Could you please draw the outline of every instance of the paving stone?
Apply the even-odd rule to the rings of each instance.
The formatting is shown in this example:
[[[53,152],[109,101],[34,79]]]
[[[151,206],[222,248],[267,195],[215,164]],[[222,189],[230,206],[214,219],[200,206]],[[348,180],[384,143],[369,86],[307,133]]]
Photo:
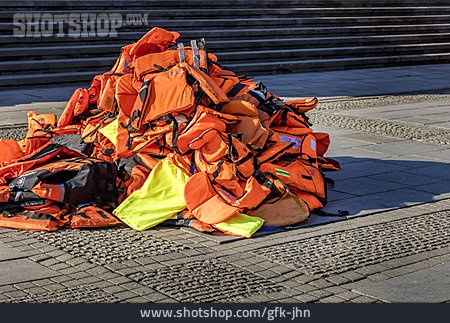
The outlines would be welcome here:
[[[55,291],[50,291],[43,293],[33,294],[29,295],[24,293],[19,295],[17,294],[10,300],[5,302],[18,303],[92,303],[111,303],[120,301],[116,296],[106,293],[105,292],[87,285],[80,285]]]
[[[21,290],[34,287],[36,286],[33,283],[29,282],[24,282],[26,283],[22,283],[14,284],[14,287]]]
[[[400,141],[396,138],[388,137],[372,134],[364,133],[354,133],[356,134],[352,134],[344,135],[344,138],[348,138],[354,140],[356,140],[369,143],[383,143],[387,142]]]
[[[30,288],[29,289],[25,289],[24,292],[26,292],[28,294],[32,294],[32,295],[36,294],[40,294],[48,292],[45,288],[41,287],[35,287],[37,286]]]
[[[337,181],[333,188],[334,190],[350,194],[359,196],[377,193],[395,190],[401,189],[407,186],[399,183],[388,182],[375,179],[368,177],[363,177],[361,178],[355,178]]]
[[[113,293],[115,294],[113,295],[121,300],[126,300],[134,298],[138,296],[134,293],[130,291],[125,291],[121,292]]]
[[[12,248],[8,246],[4,243],[0,242],[0,261],[10,260],[14,259],[23,258],[26,256],[23,253],[14,248]]]
[[[334,173],[330,174],[330,177],[337,181],[365,176],[374,175],[395,171],[405,170],[405,168],[401,166],[395,165],[381,161],[377,160],[363,160],[361,161],[347,164],[341,171]]]
[[[109,293],[114,294],[121,292],[126,291],[126,289],[117,285],[109,287],[102,289],[105,291]]]
[[[120,276],[118,276],[108,280],[110,281],[110,282],[117,285],[128,283],[132,282],[132,280],[126,277]]]
[[[409,141],[403,141],[399,142],[384,143],[376,145],[368,145],[364,147],[360,147],[363,149],[372,150],[384,153],[395,155],[421,154],[424,152],[432,151],[436,151],[442,149],[442,148],[438,146]]]
[[[14,291],[18,289],[11,284],[10,285],[0,286],[0,294],[3,293],[11,291]]]
[[[51,259],[51,256],[47,255],[47,254],[40,253],[33,256],[30,256],[29,258],[36,262],[45,261],[43,260]]]
[[[324,288],[324,290],[332,294],[337,294],[342,293],[346,291],[346,289],[339,286],[332,286],[330,287]]]
[[[0,285],[14,284],[17,283],[36,280],[48,277],[53,277],[59,275],[58,273],[34,262],[28,259],[15,259],[17,260],[2,261],[0,267]]]
[[[392,277],[382,273],[375,273],[377,274],[372,274],[367,276],[368,279],[372,281],[378,282],[379,281],[383,281],[388,279]]]
[[[424,185],[414,187],[418,190],[433,193],[436,199],[437,198],[450,198],[450,180],[445,180],[447,181],[443,181],[435,183]]]
[[[94,283],[90,283],[88,284],[96,288],[102,289],[108,287],[114,286],[113,284],[108,281],[101,280],[99,281]]]
[[[319,300],[319,303],[341,303],[343,300],[341,298],[334,296],[330,296]]]
[[[128,299],[126,300],[130,303],[148,303],[148,301],[146,298],[142,297],[138,297],[140,296]]]
[[[333,286],[334,284],[325,279],[321,278],[322,279],[315,280],[310,282],[309,284],[315,286],[319,288],[324,288]]]
[[[316,290],[308,292],[308,294],[313,295],[318,297],[318,299],[321,299],[332,296],[334,294],[324,289],[319,289],[321,290]]]
[[[444,179],[449,180],[450,180],[450,163],[434,163],[436,164],[425,167],[422,167],[416,170],[405,170],[405,172],[415,174],[431,177]]]
[[[402,171],[393,172],[375,175],[369,177],[385,182],[384,183],[388,182],[392,182],[401,184],[405,186],[410,186],[415,187],[419,185],[424,185],[428,184],[442,181],[443,178],[426,176],[417,174],[413,174]]]
[[[335,285],[339,285],[347,283],[351,281],[350,279],[341,275],[334,275],[326,277],[327,280],[335,284]]]
[[[434,303],[450,301],[450,291],[448,287],[450,286],[450,262],[447,263],[411,273],[356,289],[363,293],[374,297],[392,302],[410,302],[415,303],[430,302]]]
[[[149,256],[153,256],[190,249],[189,247],[176,243],[166,239],[158,238],[146,232],[135,231],[130,228],[106,228],[108,229],[84,230],[60,230],[56,232],[26,232],[28,236],[50,243],[54,246],[74,256],[80,258],[76,258],[66,261],[75,265],[84,261],[89,261],[96,264],[101,265],[121,262],[126,260]],[[108,241],[107,245],[104,241]]]
[[[351,291],[347,291],[335,295],[335,296],[347,301],[351,300],[360,296],[360,294],[355,293]]]
[[[50,258],[39,262],[40,264],[44,266],[49,267],[53,265],[61,263],[59,261],[53,258]]]
[[[49,291],[54,291],[61,290],[67,288],[67,287],[61,284],[57,284],[57,283],[55,284],[51,284],[43,286],[43,288]]]
[[[60,283],[63,285],[69,288],[74,287],[76,287],[80,285],[80,281],[75,279],[67,281]]]
[[[44,286],[54,284],[54,281],[48,278],[44,279],[42,279],[34,281],[33,282],[35,285],[40,286]]]
[[[362,117],[350,115],[338,115],[334,113],[319,113],[310,114],[310,120],[316,124],[318,123],[324,125],[333,125],[353,130],[390,136],[402,139],[419,140],[423,142],[440,145],[447,145],[450,143],[450,139],[448,135],[448,130],[436,127],[428,127],[426,128],[422,125],[417,125],[405,122],[400,124],[395,120],[379,119],[381,118]],[[363,149],[365,149],[371,146],[380,146],[386,144],[378,144],[376,145],[359,146]],[[407,154],[408,152],[407,147],[403,147],[402,154]],[[388,153],[388,150],[381,150],[385,153]],[[398,152],[394,152],[393,154],[398,154]]]
[[[273,292],[282,290],[281,286],[272,283],[268,280],[254,274],[248,271],[240,269],[228,263],[213,259],[208,261],[197,261],[161,269],[134,274],[129,277],[134,280],[178,301],[185,302],[185,301],[196,302],[208,301],[210,297],[215,297],[221,301],[233,300],[237,297],[246,297],[261,293]]]
[[[9,297],[15,299],[13,298],[17,298],[27,296],[27,293],[26,293],[22,291],[17,290],[17,291],[6,292],[5,295]]]
[[[285,243],[257,249],[254,253],[268,258],[275,262],[294,267],[298,270],[313,276],[324,277],[340,274],[345,277],[354,280],[365,276],[354,272],[350,273],[349,270],[379,263],[435,249],[439,246],[446,247],[450,241],[450,237],[446,228],[450,227],[450,211],[442,211],[431,214],[401,219],[389,222],[332,233],[315,237],[309,239]],[[301,276],[295,280],[302,281]]]
[[[61,283],[66,281],[73,280],[71,277],[67,276],[59,276],[51,278],[51,281],[58,282],[56,283]]]
[[[351,302],[354,303],[375,303],[376,301],[377,300],[372,298],[365,296],[362,295],[352,299]]]
[[[86,272],[82,271],[83,272],[78,272],[68,275],[71,277],[76,279],[87,278],[85,277],[90,277],[90,274]]]

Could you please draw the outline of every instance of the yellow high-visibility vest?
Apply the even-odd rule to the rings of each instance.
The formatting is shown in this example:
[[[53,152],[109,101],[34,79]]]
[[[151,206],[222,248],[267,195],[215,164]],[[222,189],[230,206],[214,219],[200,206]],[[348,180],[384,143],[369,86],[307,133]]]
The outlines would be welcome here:
[[[146,230],[170,218],[170,217],[186,208],[184,197],[184,188],[189,176],[166,158],[158,163],[147,178],[141,189],[135,191],[116,208],[113,213],[129,226],[137,230]]]

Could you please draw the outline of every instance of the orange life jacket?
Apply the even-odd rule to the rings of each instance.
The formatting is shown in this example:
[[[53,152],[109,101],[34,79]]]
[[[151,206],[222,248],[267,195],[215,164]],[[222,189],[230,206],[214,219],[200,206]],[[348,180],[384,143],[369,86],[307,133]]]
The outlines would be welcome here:
[[[59,218],[65,212],[55,205],[51,205],[46,207],[41,207],[37,210],[27,210],[23,209],[19,211],[16,210],[13,212],[6,210],[0,211],[0,227],[28,230],[41,231],[57,231],[63,224]]]
[[[277,177],[287,185],[295,188],[299,190],[311,193],[323,200],[326,200],[327,195],[326,190],[326,185],[324,177],[320,170],[303,160],[294,160],[296,161],[283,163],[279,162],[277,164],[267,163],[260,164],[260,170],[271,174]]]
[[[255,208],[260,205],[269,194],[271,190],[265,186],[260,184],[253,176],[247,180],[243,196],[237,198],[221,186],[217,184],[212,184],[208,175],[206,172],[199,172],[190,177],[185,187],[185,199],[187,207],[197,219],[208,224],[216,224],[224,221],[234,215],[240,210]]]
[[[60,117],[57,124],[58,127],[63,127],[69,125],[72,121],[76,112],[78,116],[79,115],[87,110],[89,106],[89,93],[87,89],[79,88],[74,91]]]
[[[68,214],[68,223],[71,228],[92,228],[109,227],[119,225],[121,222],[108,212],[98,207],[91,205],[86,205],[88,206],[83,206],[77,209],[76,212]]]

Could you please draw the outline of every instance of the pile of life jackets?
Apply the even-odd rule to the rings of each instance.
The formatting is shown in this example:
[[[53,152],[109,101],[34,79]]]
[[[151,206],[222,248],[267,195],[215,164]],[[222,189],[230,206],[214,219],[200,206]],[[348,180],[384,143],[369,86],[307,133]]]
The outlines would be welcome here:
[[[286,102],[268,91],[264,85],[245,76],[239,76],[219,64],[215,55],[208,53],[204,39],[190,41],[189,45],[177,41],[180,34],[154,27],[136,43],[122,47],[120,55],[111,71],[94,77],[89,89],[76,88],[58,121],[55,115],[28,113],[28,133],[22,141],[0,140],[0,227],[53,231],[63,227],[86,228],[114,226],[123,222],[136,230],[145,230],[156,225],[188,226],[203,232],[222,233],[249,237],[263,226],[289,226],[306,220],[312,211],[324,207],[327,197],[326,188],[327,180],[322,170],[340,170],[338,163],[324,156],[330,143],[328,134],[313,132],[305,113],[317,106],[317,98]]]

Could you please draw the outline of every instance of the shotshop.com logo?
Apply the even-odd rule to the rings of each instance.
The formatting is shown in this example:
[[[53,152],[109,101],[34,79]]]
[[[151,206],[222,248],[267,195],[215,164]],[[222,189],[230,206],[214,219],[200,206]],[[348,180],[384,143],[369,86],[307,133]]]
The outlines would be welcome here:
[[[13,15],[13,22],[14,26],[13,33],[14,37],[49,37],[53,36],[60,37],[72,37],[76,38],[83,37],[116,37],[118,28],[126,26],[148,25],[148,14],[131,13],[124,15],[117,13],[81,13],[61,14],[39,13],[17,13]]]

